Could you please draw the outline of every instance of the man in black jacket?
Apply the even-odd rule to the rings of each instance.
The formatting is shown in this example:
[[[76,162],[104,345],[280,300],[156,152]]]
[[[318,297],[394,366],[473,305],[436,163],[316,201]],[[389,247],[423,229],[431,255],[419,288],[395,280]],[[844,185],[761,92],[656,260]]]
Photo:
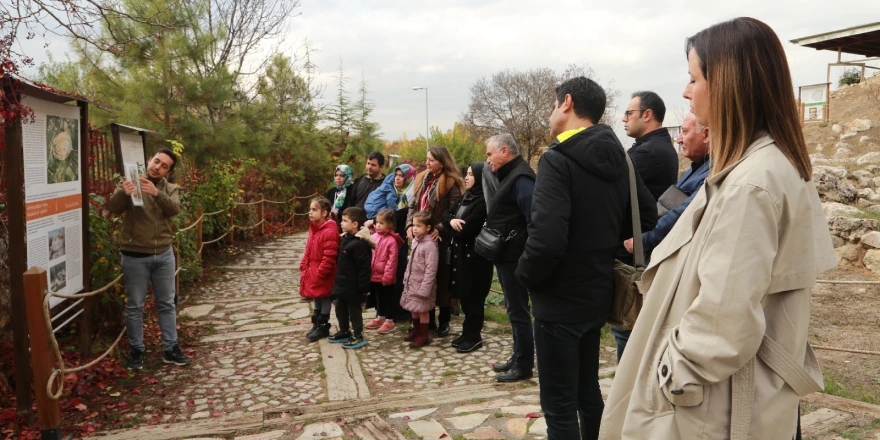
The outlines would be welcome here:
[[[662,126],[666,111],[665,103],[656,93],[649,91],[639,91],[634,93],[623,117],[624,127],[628,135],[636,140],[628,152],[635,169],[656,202],[669,187],[675,185],[678,178],[678,155],[674,148],[668,130]],[[631,331],[612,326],[611,331],[617,343],[617,357],[619,362],[625,349]],[[617,258],[628,264],[633,265],[631,257],[620,250]],[[654,225],[646,229],[643,224],[642,233],[650,231]]]
[[[678,178],[678,156],[674,148],[668,130],[662,127],[666,111],[665,103],[656,93],[649,91],[640,91],[633,94],[623,117],[624,127],[628,136],[635,138],[635,144],[627,151],[637,172],[656,200],[671,186],[675,184]]]
[[[616,241],[630,225],[628,168],[624,151],[612,128],[597,124],[605,110],[606,94],[596,82],[584,77],[575,77],[557,87],[554,109],[550,117],[551,134],[559,143],[550,147],[541,158],[535,187],[527,242],[516,272],[517,279],[529,288],[534,316],[541,403],[548,426],[548,437],[555,439],[597,439],[604,405],[598,383],[598,372],[600,333],[609,313],[612,296],[612,275],[615,253],[619,245]]]
[[[531,316],[529,310],[529,294],[527,289],[516,280],[515,273],[518,261],[523,252],[527,236],[527,229],[530,219],[532,196],[535,185],[535,173],[521,155],[513,136],[505,133],[491,137],[487,143],[487,163],[491,168],[498,182],[493,195],[487,204],[487,215],[486,226],[499,232],[505,239],[502,255],[494,260],[495,265],[502,288],[506,310],[513,330],[513,354],[507,362],[495,364],[493,368],[498,374],[495,379],[500,382],[514,382],[532,378],[534,363],[534,340]]]
[[[385,161],[384,155],[380,152],[374,151],[367,156],[367,161],[365,167],[365,174],[354,180],[351,186],[352,190],[352,202],[350,206],[358,207],[363,209],[369,194],[376,190],[382,183],[386,177],[381,171]]]

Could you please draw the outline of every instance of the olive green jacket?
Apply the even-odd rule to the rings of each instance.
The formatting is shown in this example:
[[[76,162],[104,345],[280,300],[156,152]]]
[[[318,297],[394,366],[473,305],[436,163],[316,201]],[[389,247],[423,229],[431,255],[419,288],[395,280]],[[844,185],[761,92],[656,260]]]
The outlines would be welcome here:
[[[181,205],[179,197],[179,187],[168,182],[164,178],[154,185],[159,189],[156,197],[143,193],[144,206],[140,207],[132,205],[131,196],[126,196],[121,181],[108,202],[108,210],[115,215],[122,215],[123,221],[123,226],[121,234],[121,250],[143,253],[156,254],[164,252],[171,246],[173,238],[172,223],[171,219],[181,211]]]

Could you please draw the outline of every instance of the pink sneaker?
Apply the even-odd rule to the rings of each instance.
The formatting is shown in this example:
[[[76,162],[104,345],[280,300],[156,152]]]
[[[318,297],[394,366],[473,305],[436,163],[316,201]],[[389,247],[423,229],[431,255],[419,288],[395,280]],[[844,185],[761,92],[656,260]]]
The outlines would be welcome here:
[[[365,327],[367,329],[377,329],[383,326],[385,322],[388,322],[383,318],[379,318],[377,317],[366,324]]]
[[[393,320],[386,320],[380,328],[379,327],[378,333],[381,334],[387,334],[393,332],[396,328],[394,324]]]

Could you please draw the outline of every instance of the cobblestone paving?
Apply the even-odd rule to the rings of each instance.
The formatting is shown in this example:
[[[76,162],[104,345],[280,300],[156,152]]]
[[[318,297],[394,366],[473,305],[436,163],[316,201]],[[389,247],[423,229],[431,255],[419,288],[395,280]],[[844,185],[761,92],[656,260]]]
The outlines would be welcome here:
[[[141,375],[146,396],[131,416],[146,425],[138,430],[109,433],[113,439],[217,438],[243,440],[299,439],[492,439],[544,439],[547,433],[538,395],[537,379],[510,385],[496,386],[491,365],[508,359],[513,341],[508,326],[486,323],[483,348],[467,355],[458,353],[448,345],[460,329],[462,318],[453,318],[451,337],[435,338],[429,346],[412,351],[403,340],[405,323],[388,336],[365,330],[368,345],[352,354],[346,350],[330,355],[328,344],[309,344],[302,335],[310,326],[311,303],[301,301],[298,294],[298,267],[305,241],[303,233],[249,248],[228,265],[214,268],[218,279],[194,292],[182,308],[180,325],[197,325],[209,329],[200,341],[181,341],[196,348],[192,367],[157,367],[155,358]],[[365,379],[370,397],[345,397],[351,402],[329,401],[328,381],[353,380],[358,377]],[[615,368],[612,346],[605,346],[600,373],[603,395],[607,395]],[[848,415],[825,409],[804,417],[805,426],[816,426]],[[832,438],[825,428],[813,428],[812,438]],[[374,310],[364,312],[365,322],[375,316]],[[333,378],[331,370],[343,372]]]
[[[402,339],[406,328],[406,324],[401,324],[398,330],[388,335],[380,335],[375,332],[368,332],[366,336],[369,342],[368,349],[359,353],[362,363],[362,367],[374,394],[397,393],[415,388],[426,389],[487,383],[494,383],[495,373],[490,366],[497,362],[503,362],[511,355],[511,344],[508,333],[496,325],[484,331],[484,347],[471,353],[458,353],[449,344],[460,328],[454,321],[452,336],[445,338],[435,338],[429,346],[416,350],[410,349]]]
[[[219,279],[194,293],[191,299],[192,305],[182,307],[180,324],[209,326],[212,334],[204,338],[191,367],[160,370],[156,377],[175,396],[164,401],[165,410],[174,408],[176,416],[163,416],[163,422],[189,420],[241,414],[284,405],[305,405],[326,401],[326,387],[323,382],[320,352],[317,344],[306,344],[301,336],[309,326],[310,305],[301,301],[298,292],[298,270],[229,270],[221,272]],[[258,267],[262,265],[290,265],[300,258],[304,237],[298,235],[277,240],[270,247],[255,247],[245,252],[236,262]],[[258,333],[280,328],[298,329],[288,333],[240,338],[243,332]],[[199,341],[182,341],[194,345]],[[229,340],[215,340],[225,337]]]

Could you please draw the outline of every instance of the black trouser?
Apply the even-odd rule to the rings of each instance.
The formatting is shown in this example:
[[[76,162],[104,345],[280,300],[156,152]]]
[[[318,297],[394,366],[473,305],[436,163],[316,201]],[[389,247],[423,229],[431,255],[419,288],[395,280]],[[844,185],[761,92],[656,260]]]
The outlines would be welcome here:
[[[395,298],[394,291],[395,286],[391,285],[385,286],[377,282],[371,282],[371,296],[375,297],[375,301],[377,312],[377,316],[381,316],[392,320],[401,313],[398,312],[401,308],[399,303],[400,297]]]
[[[463,324],[462,335],[467,342],[482,341],[481,334],[484,322],[485,301],[489,292],[488,288],[483,291],[477,291],[473,290],[462,294],[461,306],[465,316]]]
[[[548,428],[548,439],[597,439],[604,405],[598,381],[600,334],[601,327],[591,328],[589,324],[570,324],[552,323],[535,319],[535,331],[540,389],[540,400]]]
[[[407,267],[409,248],[408,242],[404,241],[404,244],[400,246],[398,256],[398,264],[396,274],[396,283],[393,287],[394,301],[396,301],[396,306],[390,310],[392,310],[392,315],[386,317],[398,322],[403,321],[409,321],[412,317],[411,313],[405,310],[400,306],[400,302],[404,288],[403,278]],[[405,232],[400,236],[405,237]]]
[[[334,301],[339,330],[344,331],[351,329],[354,335],[361,335],[363,328],[363,322],[361,304],[360,300],[354,301],[348,301],[344,299],[338,299]]]
[[[515,272],[518,261],[496,263],[497,273],[502,286],[506,310],[513,332],[513,355],[514,363],[520,367],[531,370],[534,366],[534,340],[532,320],[530,312],[528,289],[515,278]]]

